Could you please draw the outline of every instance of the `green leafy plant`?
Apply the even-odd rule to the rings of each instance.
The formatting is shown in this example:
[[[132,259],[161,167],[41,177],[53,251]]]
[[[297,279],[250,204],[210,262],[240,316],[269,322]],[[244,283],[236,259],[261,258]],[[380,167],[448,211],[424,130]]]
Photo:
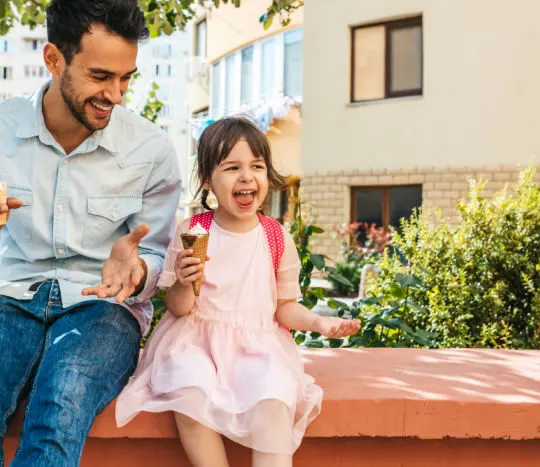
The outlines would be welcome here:
[[[311,283],[313,273],[317,270],[321,272],[325,272],[333,281],[341,283],[345,286],[350,287],[354,287],[347,279],[339,275],[335,268],[327,265],[325,256],[320,254],[316,254],[312,252],[311,238],[314,234],[319,234],[324,232],[322,228],[309,222],[305,222],[302,213],[302,202],[298,199],[295,203],[293,220],[290,226],[290,232],[295,242],[301,264],[300,277],[300,285],[303,298],[301,301],[308,309],[312,309],[320,300],[326,298],[326,289],[318,287],[312,288]]]
[[[420,306],[410,308],[406,322],[437,334],[437,346],[445,347],[540,348],[540,187],[534,182],[535,170],[530,169],[523,172],[518,183],[503,190],[490,200],[482,196],[486,183],[470,180],[469,197],[457,205],[460,218],[458,225],[451,228],[439,214],[435,227],[431,221],[433,213],[421,210],[402,224],[401,232],[393,236],[392,245],[406,261],[411,272],[420,279],[425,288],[411,290],[411,299]],[[370,291],[374,296],[386,296],[392,293],[394,275],[403,265],[397,254],[388,254],[379,261],[380,275]]]
[[[351,305],[332,298],[328,300],[327,305],[336,312],[337,316],[347,319],[360,319],[362,324],[360,331],[355,336],[339,339],[330,339],[313,332],[299,333],[294,334],[296,342],[306,347],[317,348],[329,347],[333,348],[342,347],[346,348],[365,347],[435,347],[437,334],[419,328],[413,329],[407,322],[407,318],[412,310],[422,309],[420,305],[413,300],[411,291],[421,291],[425,289],[420,279],[414,275],[402,272],[397,272],[394,277],[393,286],[386,295],[381,295],[355,301]]]
[[[159,118],[161,110],[163,109],[164,104],[158,97],[157,91],[159,90],[159,85],[153,81],[151,84],[151,89],[148,94],[142,108],[139,113],[139,115],[155,124]],[[136,72],[132,77],[129,88],[126,94],[126,103],[131,103],[131,96],[134,92],[134,86],[137,80],[140,79],[140,73]]]

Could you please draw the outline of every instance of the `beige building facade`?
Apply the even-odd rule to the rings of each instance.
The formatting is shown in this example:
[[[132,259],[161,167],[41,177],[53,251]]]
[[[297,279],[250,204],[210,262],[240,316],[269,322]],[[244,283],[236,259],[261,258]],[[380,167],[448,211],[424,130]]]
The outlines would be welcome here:
[[[324,0],[309,0],[304,7],[304,70],[302,120],[302,199],[312,206],[326,232],[316,240],[315,249],[332,257],[338,254],[339,242],[331,233],[334,226],[359,220],[392,226],[418,205],[438,206],[450,221],[456,221],[455,203],[466,194],[468,176],[488,179],[488,195],[502,188],[505,183],[517,180],[519,169],[540,163],[540,60],[540,29],[537,25],[540,3],[535,0],[522,0],[517,5],[501,0],[381,0],[374,2],[339,0],[330,7]]]
[[[284,175],[299,175],[301,170],[301,123],[300,110],[302,102],[303,11],[299,10],[292,15],[290,23],[284,27],[277,18],[267,31],[259,20],[269,6],[268,0],[250,0],[242,2],[240,9],[228,4],[200,11],[199,18],[191,26],[193,49],[188,68],[189,90],[189,106],[192,117],[191,124],[192,137],[189,151],[192,156],[192,166],[196,159],[196,142],[204,128],[215,119],[230,115],[245,115],[252,119],[269,138],[276,167]],[[281,218],[287,209],[285,196],[277,192],[270,195],[266,207],[269,214]],[[185,203],[190,204],[193,210],[198,210],[198,201],[186,198]],[[191,194],[195,187],[193,182]]]

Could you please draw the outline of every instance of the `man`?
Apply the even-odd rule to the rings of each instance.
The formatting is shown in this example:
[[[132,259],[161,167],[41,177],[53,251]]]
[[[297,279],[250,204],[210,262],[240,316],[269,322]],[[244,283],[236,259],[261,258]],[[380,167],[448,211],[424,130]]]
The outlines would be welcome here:
[[[78,466],[84,441],[96,415],[117,396],[136,366],[141,335],[145,333],[151,320],[152,309],[149,299],[155,292],[179,197],[180,174],[172,144],[154,125],[119,106],[135,68],[138,42],[149,35],[136,0],[52,0],[47,10],[48,43],[44,49],[44,59],[53,79],[33,97],[9,99],[0,105],[0,180],[7,182],[10,197],[0,210],[11,214],[0,235],[0,447],[7,428],[7,424],[22,396],[27,398],[22,437],[11,467]],[[0,466],[4,459],[0,450]]]

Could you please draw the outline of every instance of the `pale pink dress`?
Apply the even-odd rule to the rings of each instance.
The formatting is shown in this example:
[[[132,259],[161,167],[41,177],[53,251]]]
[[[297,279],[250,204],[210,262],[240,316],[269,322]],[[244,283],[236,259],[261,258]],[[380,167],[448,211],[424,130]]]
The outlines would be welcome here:
[[[119,426],[126,424],[141,411],[155,412],[174,411],[187,415],[238,443],[262,452],[292,454],[299,446],[307,426],[319,413],[322,399],[322,391],[304,371],[304,367],[295,344],[288,331],[278,326],[274,316],[278,299],[297,299],[300,295],[298,279],[300,263],[293,240],[285,230],[285,245],[276,280],[264,231],[260,224],[249,232],[240,234],[226,231],[212,221],[208,251],[211,260],[206,264],[200,296],[192,313],[179,319],[168,311],[153,332],[137,369],[117,401],[116,415]],[[178,228],[166,256],[164,269],[159,284],[163,287],[171,287],[176,279],[173,269],[175,259],[182,246],[179,233],[187,231],[190,222],[184,221]]]

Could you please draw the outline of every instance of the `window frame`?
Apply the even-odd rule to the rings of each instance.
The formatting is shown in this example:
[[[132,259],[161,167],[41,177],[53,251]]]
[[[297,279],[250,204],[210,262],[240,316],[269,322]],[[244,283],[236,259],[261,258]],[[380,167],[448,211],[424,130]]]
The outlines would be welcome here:
[[[422,196],[422,203],[424,200],[424,190],[422,184],[401,184],[399,185],[377,185],[355,186],[350,186],[350,223],[358,222],[356,219],[356,199],[355,192],[363,190],[380,190],[383,192],[382,221],[382,225],[376,227],[382,227],[387,230],[389,229],[390,225],[390,189],[395,188],[402,188],[415,187],[419,188]],[[392,227],[398,227],[397,225]]]
[[[205,59],[207,58],[208,40],[207,32],[208,28],[207,18],[203,18],[195,24],[195,42],[194,55],[200,58]],[[204,43],[204,55],[199,55],[199,46],[200,48],[199,33],[200,29],[204,22],[204,29],[205,27],[204,34],[205,38]]]
[[[350,48],[351,52],[350,71],[350,104],[367,102],[383,100],[402,97],[417,96],[422,96],[424,87],[424,44],[423,35],[424,31],[423,24],[423,15],[395,20],[385,21],[350,27],[351,35],[351,41]],[[385,94],[383,97],[374,99],[363,99],[355,100],[354,77],[355,79],[355,32],[360,29],[374,28],[384,26],[385,30],[384,63],[385,63],[384,80],[384,86]],[[392,47],[391,34],[393,30],[405,29],[418,26],[421,28],[420,43],[421,60],[420,87],[399,91],[391,91],[392,73],[391,59]]]

